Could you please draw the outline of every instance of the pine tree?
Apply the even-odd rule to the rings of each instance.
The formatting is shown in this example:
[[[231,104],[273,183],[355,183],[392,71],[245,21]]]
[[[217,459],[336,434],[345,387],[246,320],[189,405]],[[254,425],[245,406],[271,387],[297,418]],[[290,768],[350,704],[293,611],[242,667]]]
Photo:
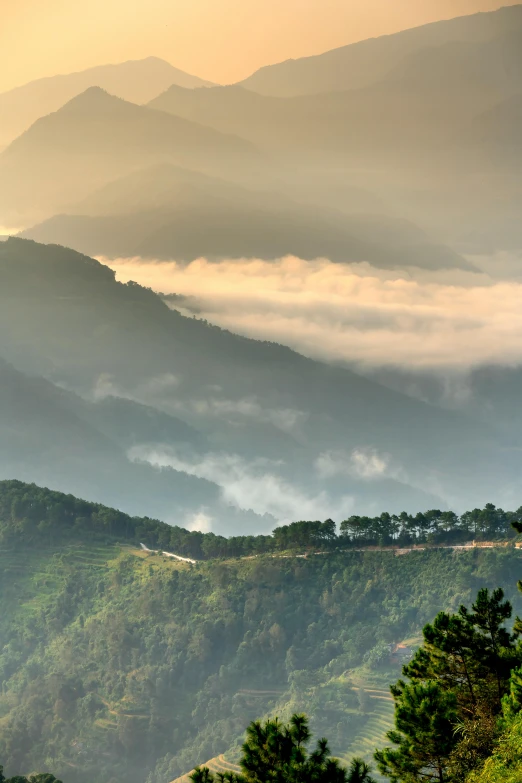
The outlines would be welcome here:
[[[374,754],[380,772],[393,782],[416,783],[418,781],[438,781],[442,783],[446,780],[445,773],[449,757],[456,743],[453,730],[457,717],[456,697],[453,693],[444,691],[437,682],[406,684],[401,680],[391,689],[395,702],[395,721],[396,729],[386,735],[397,748],[387,748]]]
[[[510,671],[520,662],[515,643],[518,632],[509,633],[503,624],[511,617],[512,610],[501,589],[491,592],[482,588],[470,610],[462,605],[456,614],[442,612],[423,629],[424,643],[402,671],[411,683],[398,682],[391,690],[396,703],[395,716],[396,729],[387,735],[396,748],[388,748],[375,754],[380,770],[394,781],[409,783],[433,780],[459,782],[486,757],[491,750],[498,734],[498,719],[510,688]],[[521,696],[515,683],[511,685],[513,709]]]
[[[241,767],[242,774],[227,773],[214,776],[208,768],[197,768],[191,775],[191,783],[212,783],[226,781],[233,783],[376,783],[371,777],[369,766],[360,759],[353,759],[349,771],[341,766],[337,760],[331,757],[327,739],[320,739],[313,751],[309,753],[307,747],[311,737],[306,716],[302,715],[293,715],[289,723],[285,724],[274,718],[263,723],[259,721],[252,722],[247,729],[245,742],[242,747]]]
[[[414,682],[430,680],[437,680],[443,689],[450,690],[456,694],[460,711],[470,718],[483,711],[485,702],[493,713],[500,713],[502,696],[508,691],[510,674],[518,659],[515,643],[518,633],[510,634],[503,625],[512,615],[512,605],[505,600],[503,591],[499,588],[491,593],[485,588],[480,590],[470,612],[464,605],[460,607],[457,614],[439,613],[432,624],[427,624],[423,630],[424,643],[402,672]]]

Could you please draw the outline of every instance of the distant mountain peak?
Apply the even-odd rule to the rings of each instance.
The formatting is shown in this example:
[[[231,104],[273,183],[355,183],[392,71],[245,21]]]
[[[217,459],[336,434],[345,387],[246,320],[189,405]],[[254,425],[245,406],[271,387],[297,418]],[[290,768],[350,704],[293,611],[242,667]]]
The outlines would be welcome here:
[[[143,58],[138,58],[140,59],[125,61],[128,62],[153,62],[160,63],[169,67],[174,67],[166,60],[157,56],[153,55],[148,56]]]
[[[98,86],[91,86],[67,102],[59,111],[66,111],[67,109],[80,107],[87,108],[114,106],[121,106],[129,102],[111,94],[106,90]]]
[[[7,145],[28,128],[39,118],[54,112],[76,96],[93,87],[102,88],[112,95],[134,104],[145,104],[162,93],[172,84],[178,84],[188,89],[211,85],[211,83],[176,68],[164,59],[152,55],[142,59],[95,66],[82,71],[41,78],[6,92],[0,94],[0,146]]]
[[[123,99],[98,86],[91,86],[71,99],[50,116],[84,115],[89,116],[102,115],[115,118],[119,116],[139,116],[146,108],[139,105]],[[45,121],[45,117],[39,121]]]

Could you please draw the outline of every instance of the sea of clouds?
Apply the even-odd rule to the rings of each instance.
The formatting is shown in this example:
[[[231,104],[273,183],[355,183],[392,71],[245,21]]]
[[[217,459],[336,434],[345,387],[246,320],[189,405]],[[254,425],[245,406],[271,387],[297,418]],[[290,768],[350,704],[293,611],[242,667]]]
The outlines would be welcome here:
[[[200,259],[189,264],[147,261],[136,259],[100,260],[113,268],[120,281],[133,280],[162,293],[183,295],[170,305],[242,335],[286,344],[307,355],[328,360],[347,361],[368,367],[397,366],[428,370],[453,369],[460,372],[482,364],[519,364],[522,360],[522,280],[516,279],[522,266],[519,259],[505,256],[492,259],[475,259],[477,272],[446,270],[435,272],[378,270],[366,264],[337,264],[324,259],[309,261],[289,257],[274,261],[244,260],[213,262]]]

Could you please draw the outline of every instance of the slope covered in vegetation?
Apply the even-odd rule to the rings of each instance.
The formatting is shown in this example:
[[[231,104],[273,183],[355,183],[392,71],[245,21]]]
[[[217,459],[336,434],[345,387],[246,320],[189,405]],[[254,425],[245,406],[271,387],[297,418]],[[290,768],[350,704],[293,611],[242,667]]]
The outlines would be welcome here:
[[[418,551],[398,559],[393,552],[332,551],[324,555],[214,559],[192,565],[140,550],[136,536],[155,529],[159,544],[163,533],[176,530],[152,520],[133,520],[117,512],[14,481],[0,487],[0,586],[3,604],[0,619],[0,755],[8,775],[37,769],[51,772],[68,783],[125,779],[133,783],[165,783],[225,751],[231,762],[249,720],[276,714],[287,721],[294,712],[309,713],[315,737],[328,736],[333,754],[347,760],[358,752],[372,757],[364,738],[376,736],[377,722],[373,696],[398,677],[403,660],[394,653],[396,643],[412,638],[441,609],[454,609],[483,586],[502,585],[519,610],[516,581],[522,569],[521,553],[513,547],[456,552],[450,550]],[[407,656],[411,641],[400,653]]]
[[[0,447],[1,478],[19,477],[136,513],[189,522],[202,510],[212,518],[212,529],[226,535],[270,529],[277,522],[312,514],[316,518],[345,515],[353,509],[373,517],[385,504],[390,513],[448,506],[448,497],[460,511],[490,501],[506,507],[521,473],[522,453],[513,437],[485,424],[392,391],[344,367],[311,360],[283,346],[241,337],[170,309],[160,296],[134,283],[121,284],[110,269],[71,250],[11,238],[0,244],[0,355],[26,378],[15,377],[44,409],[52,402],[56,415],[69,422],[72,414],[90,424],[91,436],[110,440],[105,452],[110,482],[96,471],[101,447],[87,449],[87,439],[80,440],[80,465],[76,451],[65,445],[49,462],[34,459],[39,448],[23,448],[25,443],[53,443],[41,421],[25,427],[23,413],[12,401],[12,383],[6,383],[5,419],[18,412],[17,462],[13,465],[11,449]],[[80,401],[59,393],[65,388],[89,400],[110,395],[135,437],[131,445],[115,430],[103,426],[97,405],[87,411]],[[154,418],[158,410],[191,426],[191,434],[172,431],[166,443],[156,427],[146,427],[144,405]],[[366,471],[365,465],[376,453],[390,460],[390,470]],[[13,375],[0,367],[0,388]],[[123,408],[126,399],[142,404],[140,409]],[[47,379],[54,387],[35,381],[34,376]],[[248,489],[252,480],[259,491]],[[175,498],[170,483],[177,483]]]
[[[492,755],[486,762],[483,768],[475,773],[470,778],[469,783],[518,783],[522,776],[522,715],[519,714],[501,739],[498,746]]]
[[[516,534],[511,526],[522,518],[522,509],[512,512],[497,508],[493,504],[458,515],[436,509],[411,515],[404,512],[399,515],[391,515],[385,512],[378,517],[352,516],[341,522],[338,533],[333,520],[296,522],[275,528],[271,535],[250,535],[227,537],[171,525],[148,517],[132,517],[116,509],[15,480],[0,482],[0,535],[5,544],[20,541],[30,546],[63,544],[85,534],[88,529],[90,537],[135,545],[144,545],[147,549],[167,550],[181,556],[203,560],[228,557],[248,557],[288,551],[305,554],[319,549],[323,552],[346,549],[398,547],[422,545],[423,549],[433,546],[460,545],[475,538],[478,544],[492,540],[512,544]]]

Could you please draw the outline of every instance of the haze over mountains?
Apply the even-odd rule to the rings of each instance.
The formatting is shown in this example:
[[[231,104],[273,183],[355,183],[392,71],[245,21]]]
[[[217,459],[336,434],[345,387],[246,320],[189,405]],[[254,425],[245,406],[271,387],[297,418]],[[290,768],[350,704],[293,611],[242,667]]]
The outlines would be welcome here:
[[[99,81],[115,93],[139,102],[145,97],[138,80],[133,92],[108,81],[111,73],[125,85],[129,68],[145,75],[151,69],[170,84],[164,92],[156,76],[142,80],[150,91],[160,87],[145,108],[92,87],[33,125],[0,155],[0,212],[3,224],[26,227],[64,212],[77,218],[59,219],[29,235],[105,255],[126,254],[189,259],[197,255],[268,258],[289,253],[307,258],[321,256],[371,262],[385,268],[414,265],[424,268],[463,267],[462,253],[477,254],[519,249],[522,237],[517,216],[522,197],[519,173],[521,128],[522,5],[462,18],[352,45],[321,56],[263,69],[241,85],[195,87],[155,59],[101,70]],[[378,234],[395,220],[408,220],[427,235],[413,254],[407,236],[390,243],[389,259],[383,261],[373,247],[358,243],[361,233],[366,240],[368,220]],[[224,180],[219,194],[217,183],[193,186],[166,185],[160,168],[168,163]],[[145,187],[158,194],[153,205],[129,204],[115,191],[137,186],[141,176]],[[111,187],[115,202],[107,214],[101,200],[95,208],[96,190]],[[234,184],[266,196],[260,197],[231,189]],[[80,75],[83,80],[96,80],[98,71]],[[400,235],[406,224],[395,223],[394,231]],[[117,221],[105,219],[114,212],[121,214]],[[282,90],[269,89],[272,80]],[[81,204],[88,198],[88,214]]]
[[[522,4],[354,44],[322,55],[265,67],[241,83],[218,86],[189,75],[154,57],[41,80],[0,95],[0,588],[0,783],[62,783],[58,780],[1,776],[50,769],[66,783],[167,783],[205,760],[221,771],[235,759],[240,733],[251,718],[310,712],[315,735],[332,737],[332,751],[349,765],[354,755],[369,760],[391,726],[393,706],[384,676],[410,658],[422,628],[442,607],[452,610],[482,585],[509,584],[515,593],[520,561],[513,531],[522,529]],[[472,715],[450,754],[451,778],[468,783],[468,727],[492,744],[516,637],[498,630],[509,615],[499,593],[485,593],[455,621],[467,635],[475,692],[455,677],[456,706]],[[412,780],[442,769],[436,755],[396,777]],[[433,700],[447,726],[453,713],[451,690]],[[371,781],[356,761],[349,780]],[[166,5],[160,0],[162,35],[169,35]],[[518,702],[520,680],[513,679],[509,710]],[[491,702],[485,714],[473,692]]]
[[[0,116],[2,120],[0,127],[0,148],[9,143],[28,128],[39,118],[57,110],[68,101],[90,87],[97,86],[124,100],[139,104],[146,103],[173,84],[188,88],[210,86],[211,83],[181,71],[163,60],[155,57],[150,57],[143,60],[94,67],[81,72],[43,78],[6,92],[0,94]]]
[[[522,59],[520,52],[520,31],[510,29],[503,36],[479,44],[455,43],[438,48],[417,50],[380,79],[358,89],[330,90],[307,95],[275,96],[260,95],[240,85],[191,91],[173,85],[164,93],[150,102],[152,107],[207,124],[224,131],[239,133],[258,144],[289,152],[306,149],[317,155],[342,155],[350,160],[372,149],[375,156],[403,155],[408,146],[415,142],[415,150],[442,144],[452,139],[466,120],[494,107],[508,97],[519,94]]]
[[[92,87],[70,101],[58,111],[41,119],[7,148],[0,157],[0,207],[4,213],[14,212],[19,220],[43,211],[47,214],[87,195],[95,188],[116,177],[142,166],[169,161],[216,173],[237,171],[239,176],[253,176],[259,165],[259,155],[250,143],[178,117],[127,102],[110,95],[99,87]]]
[[[521,444],[492,427],[393,392],[346,369],[308,360],[280,345],[247,340],[170,310],[157,295],[138,286],[117,284],[111,271],[88,258],[58,247],[12,239],[0,245],[2,286],[0,296],[0,354],[24,373],[42,376],[91,400],[118,396],[112,416],[123,416],[130,432],[123,443],[120,430],[105,426],[98,407],[87,406],[40,381],[32,391],[44,390],[46,400],[73,414],[95,431],[78,455],[81,483],[65,449],[66,473],[57,462],[46,461],[46,477],[55,474],[63,490],[71,480],[88,498],[100,493],[129,512],[142,510],[142,502],[124,490],[130,470],[137,474],[132,484],[139,496],[147,481],[155,486],[155,508],[172,506],[171,489],[183,517],[206,513],[217,530],[233,532],[237,512],[227,519],[222,506],[282,519],[300,514],[316,516],[348,514],[353,508],[372,510],[384,494],[393,508],[470,503],[470,497],[511,500],[522,460]],[[94,473],[84,468],[88,456],[103,450],[99,431],[114,442],[104,458],[110,463],[111,493],[96,476],[103,462],[92,458]],[[172,467],[177,481],[185,474],[212,482],[203,492],[189,483],[181,496],[170,478]],[[31,458],[23,477],[29,480],[36,469]],[[132,409],[126,398],[156,410]],[[156,423],[158,410],[175,418]],[[4,365],[2,379],[18,377]],[[152,476],[150,465],[169,469]],[[28,433],[40,431],[29,418]],[[21,432],[25,431],[23,412],[18,418]],[[20,387],[30,381],[19,378]]]
[[[522,24],[522,6],[513,5],[492,13],[481,13],[426,25],[391,35],[366,40],[330,51],[321,55],[293,60],[262,68],[241,83],[249,89],[264,95],[289,96],[327,92],[334,90],[359,89],[380,81],[396,68],[408,70],[410,56],[416,57],[420,49],[432,50],[456,43],[460,48],[464,44],[483,44],[503,35],[517,32]]]
[[[510,505],[519,488],[520,432],[508,432],[498,396],[469,406],[448,404],[440,376],[412,378],[389,349],[384,370],[368,356],[367,379],[350,369],[350,336],[363,323],[391,347],[405,329],[445,330],[444,315],[393,309],[409,295],[400,280],[425,280],[486,287],[492,282],[482,271],[487,256],[491,269],[502,251],[514,255],[494,276],[510,279],[522,253],[520,162],[522,46],[522,5],[425,27],[262,70],[241,84],[223,87],[203,84],[154,59],[33,83],[16,94],[35,110],[60,95],[63,103],[39,118],[0,154],[0,224],[25,226],[22,237],[52,244],[48,247],[19,239],[0,246],[3,273],[0,354],[8,363],[2,373],[47,394],[90,428],[81,462],[103,448],[97,436],[108,437],[113,489],[93,469],[78,481],[53,450],[47,470],[78,492],[141,513],[140,488],[158,481],[154,511],[161,517],[173,503],[168,476],[192,478],[175,509],[188,520],[203,514],[206,525],[232,532],[241,519],[259,527],[296,516],[345,515],[355,508],[377,512],[380,507],[461,506],[493,500]],[[227,275],[227,262],[261,259],[277,265],[285,256],[337,266],[340,281],[349,264],[365,264],[366,280],[394,281],[375,304],[361,282],[360,303],[347,302],[338,333],[348,335],[343,368],[311,360],[278,345],[247,340],[174,311],[198,313],[198,301],[185,308],[183,297],[161,298],[139,286],[118,284],[108,269],[57,244],[107,259],[138,258],[144,265],[169,261],[187,264],[201,258],[216,263],[216,274]],[[99,398],[110,398],[109,417],[122,422],[117,433],[104,425]],[[476,336],[480,329],[451,315],[451,329]],[[25,478],[42,479],[28,450]],[[131,471],[136,477],[133,497],[121,490]],[[282,286],[299,288],[299,282],[285,277]],[[44,377],[51,386],[39,386],[32,376]],[[320,309],[314,316],[336,326]],[[126,428],[140,436],[121,439]]]
[[[189,91],[173,86],[149,105],[244,137],[287,160],[300,161],[313,182],[320,167],[341,209],[344,205],[337,184],[342,180],[374,192],[386,205],[435,234],[439,239],[477,253],[494,243],[511,248],[521,240],[514,220],[502,223],[506,231],[499,230],[505,205],[520,200],[520,87],[522,71],[522,6],[515,6],[492,13],[471,16],[357,44],[320,56],[264,69],[241,85]],[[285,76],[291,73],[287,88],[277,91],[261,84],[285,84]]]
[[[201,436],[179,420],[123,399],[107,398],[93,404],[40,378],[21,374],[11,365],[2,360],[0,366],[0,471],[3,476],[16,475],[23,479],[43,485],[48,485],[84,496],[111,499],[121,507],[140,509],[146,514],[146,500],[155,513],[171,520],[182,519],[188,527],[199,508],[211,508],[219,516],[219,488],[210,482],[173,471],[167,476],[143,464],[134,464],[127,459],[125,452],[137,442],[147,441],[154,437],[181,447],[185,444],[199,444]],[[255,522],[263,526],[262,519],[240,513],[236,523]],[[227,509],[227,523],[234,525],[235,509]]]
[[[202,257],[211,259],[252,257],[270,259],[291,255],[310,260],[324,256],[335,262],[364,260],[380,268],[415,266],[426,269],[474,269],[473,265],[450,249],[434,242],[414,225],[404,220],[365,213],[348,215],[337,210],[300,203],[273,191],[253,191],[227,181],[166,164],[156,165],[114,180],[71,208],[72,215],[58,215],[24,232],[22,236],[48,243],[59,243],[89,254],[115,258],[123,256],[168,260],[190,261]]]

